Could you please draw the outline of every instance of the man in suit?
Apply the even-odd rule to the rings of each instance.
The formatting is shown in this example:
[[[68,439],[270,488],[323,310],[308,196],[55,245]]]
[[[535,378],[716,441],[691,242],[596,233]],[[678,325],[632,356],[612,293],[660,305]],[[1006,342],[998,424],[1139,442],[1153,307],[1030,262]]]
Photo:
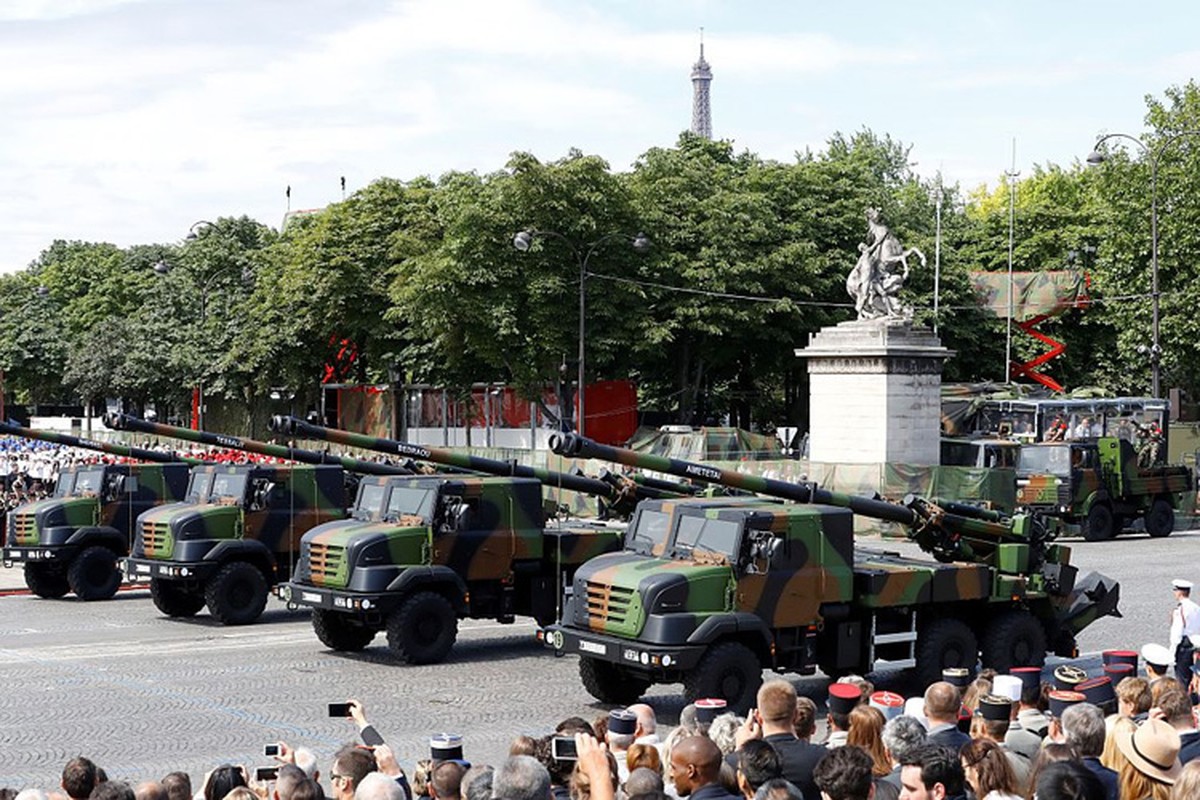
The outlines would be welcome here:
[[[924,696],[924,713],[929,725],[927,740],[929,744],[949,747],[957,754],[960,748],[971,740],[970,736],[958,730],[958,717],[961,706],[961,700],[958,689],[949,682],[939,681],[930,685]]]

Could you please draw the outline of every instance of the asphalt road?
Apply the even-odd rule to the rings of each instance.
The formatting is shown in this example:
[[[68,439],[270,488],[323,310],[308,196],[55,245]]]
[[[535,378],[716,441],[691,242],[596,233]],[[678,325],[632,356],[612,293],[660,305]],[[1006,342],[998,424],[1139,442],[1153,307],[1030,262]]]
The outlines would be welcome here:
[[[591,717],[604,711],[579,685],[575,660],[550,657],[533,641],[533,623],[464,622],[449,663],[412,669],[390,663],[382,635],[365,653],[347,657],[325,650],[313,636],[306,613],[288,611],[274,599],[260,624],[226,629],[202,614],[192,621],[169,620],[158,615],[146,591],[134,589],[106,602],[47,601],[27,596],[0,597],[0,672],[5,678],[0,700],[0,786],[54,788],[64,762],[76,754],[89,755],[115,778],[137,781],[182,768],[198,782],[207,770],[223,762],[267,765],[261,745],[280,740],[314,749],[327,776],[330,755],[356,733],[350,721],[328,719],[325,704],[354,697],[363,701],[371,718],[408,768],[427,753],[427,735],[443,731],[463,733],[467,758],[494,764],[503,758],[514,735],[541,735],[567,715]],[[1160,541],[1132,534],[1107,543],[1077,543],[1073,557],[1083,573],[1096,568],[1121,582],[1123,619],[1104,619],[1082,634],[1080,644],[1094,668],[1099,650],[1166,640],[1171,577],[1200,578],[1195,552],[1200,543],[1200,532],[1182,532]],[[648,699],[666,725],[675,723],[683,703],[679,686],[653,687]],[[823,700],[823,679],[797,679],[800,692]],[[1,569],[0,587],[19,583],[19,572]],[[884,676],[877,683],[904,688],[896,676]]]

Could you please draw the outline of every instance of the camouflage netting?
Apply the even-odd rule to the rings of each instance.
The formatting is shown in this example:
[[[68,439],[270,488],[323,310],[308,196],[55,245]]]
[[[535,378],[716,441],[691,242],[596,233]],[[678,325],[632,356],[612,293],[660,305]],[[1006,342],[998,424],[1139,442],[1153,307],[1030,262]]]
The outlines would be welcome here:
[[[781,445],[777,437],[758,434],[737,428],[719,427],[702,427],[697,429],[682,431],[641,428],[633,437],[627,448],[641,453],[693,461],[733,461],[777,459],[781,457]]]
[[[1070,308],[1088,303],[1086,273],[1064,270],[1060,271],[1012,272],[1012,319],[1019,321],[1026,321],[1042,315],[1052,316]],[[1000,318],[1009,318],[1009,272],[969,272],[969,278],[982,306]]]

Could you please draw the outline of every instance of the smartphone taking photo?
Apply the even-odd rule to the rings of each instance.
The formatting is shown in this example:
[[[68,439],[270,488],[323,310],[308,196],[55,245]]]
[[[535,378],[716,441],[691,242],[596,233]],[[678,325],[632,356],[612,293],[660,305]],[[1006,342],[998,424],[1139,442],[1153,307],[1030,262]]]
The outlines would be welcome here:
[[[350,717],[350,703],[328,703],[328,713],[329,717]]]

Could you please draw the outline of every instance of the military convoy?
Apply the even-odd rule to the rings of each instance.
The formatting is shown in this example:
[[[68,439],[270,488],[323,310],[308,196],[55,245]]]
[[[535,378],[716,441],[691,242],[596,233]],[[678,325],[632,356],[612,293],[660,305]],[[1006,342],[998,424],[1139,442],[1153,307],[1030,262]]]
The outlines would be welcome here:
[[[313,627],[319,639],[333,650],[361,650],[385,629],[390,650],[402,663],[423,664],[442,662],[454,644],[459,618],[484,618],[513,623],[515,615],[533,616],[541,625],[556,621],[559,599],[578,566],[598,554],[619,549],[624,526],[610,521],[548,520],[542,487],[558,487],[600,497],[611,515],[630,508],[638,497],[664,496],[670,483],[636,484],[612,476],[607,480],[551,471],[321,427],[295,418],[273,418],[272,430],[290,436],[321,439],[475,471],[480,474],[363,479],[349,519],[313,527],[302,539],[300,557],[293,579],[281,589],[281,596],[291,604],[313,609]]]
[[[1141,519],[1145,530],[1152,537],[1167,537],[1174,529],[1175,511],[1180,505],[1183,494],[1193,488],[1190,468],[1180,465],[1142,464],[1132,444],[1123,437],[1101,437],[1093,440],[1048,442],[1022,445],[1017,468],[1017,503],[1073,524],[1081,524],[1083,536],[1091,542],[1112,539],[1136,519]]]
[[[200,461],[182,459],[172,454],[87,439],[0,422],[0,433],[108,453],[150,463],[132,464],[101,464],[72,466],[61,472],[52,497],[19,505],[7,512],[2,559],[6,567],[23,564],[25,584],[35,595],[45,598],[61,598],[71,591],[80,600],[98,600],[112,598],[122,582],[118,561],[129,554],[134,521],[145,510],[183,498],[190,465]]]
[[[602,445],[574,435],[552,438],[552,447],[559,455],[594,458],[793,500],[795,504],[762,501],[672,500],[641,503],[631,523],[621,552],[599,556],[577,569],[559,623],[540,630],[539,637],[558,654],[578,654],[583,686],[601,702],[630,703],[654,683],[682,682],[688,698],[720,697],[742,711],[752,702],[764,668],[808,674],[819,668],[830,676],[889,668],[914,670],[921,681],[937,680],[943,668],[983,664],[999,669],[1043,663],[1046,652],[1075,655],[1075,634],[1100,616],[1117,613],[1118,585],[1098,574],[1079,579],[1068,549],[1052,542],[1054,532],[1035,514],[1005,515],[968,506],[908,496],[903,504],[830,492],[808,483],[788,483]],[[935,561],[904,557],[896,553],[854,545],[853,514],[899,523]]]

